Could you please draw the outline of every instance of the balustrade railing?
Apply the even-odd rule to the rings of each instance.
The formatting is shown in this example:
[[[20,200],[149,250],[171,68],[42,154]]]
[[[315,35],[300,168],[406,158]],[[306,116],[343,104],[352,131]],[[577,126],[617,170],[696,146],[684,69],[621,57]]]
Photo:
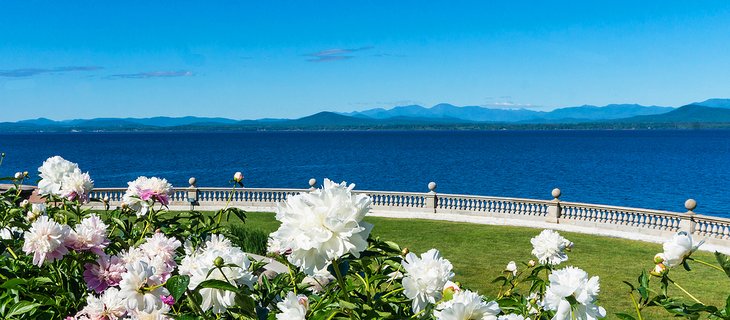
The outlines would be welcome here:
[[[525,220],[621,231],[625,234],[635,234],[659,236],[666,236],[681,230],[686,231],[715,243],[730,247],[730,219],[694,214],[696,203],[690,199],[684,204],[688,211],[684,213],[646,209],[560,201],[560,189],[553,189],[553,200],[544,200],[451,194],[439,194],[435,192],[436,184],[432,182],[429,186],[429,193],[357,190],[353,192],[367,195],[371,198],[373,210],[384,212],[414,212],[426,214],[457,214],[505,219],[521,219]],[[206,209],[222,207],[227,203],[231,205],[262,210],[272,210],[289,196],[302,192],[313,190],[316,180],[310,179],[310,189],[258,188],[221,188],[195,187],[195,178],[190,178],[191,185],[187,188],[176,188],[169,196],[171,208],[176,209],[193,205]],[[92,198],[105,199],[108,205],[113,207],[121,205],[126,188],[95,188],[91,194]],[[98,201],[91,204],[99,206]]]

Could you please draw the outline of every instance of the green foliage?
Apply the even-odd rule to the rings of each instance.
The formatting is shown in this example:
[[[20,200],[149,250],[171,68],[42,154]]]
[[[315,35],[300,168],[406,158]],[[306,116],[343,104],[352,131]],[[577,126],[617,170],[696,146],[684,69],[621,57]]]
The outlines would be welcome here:
[[[232,236],[232,240],[236,246],[240,247],[243,251],[260,255],[266,255],[267,250],[268,234],[262,230],[253,228],[242,224],[234,224],[230,226],[230,232]]]

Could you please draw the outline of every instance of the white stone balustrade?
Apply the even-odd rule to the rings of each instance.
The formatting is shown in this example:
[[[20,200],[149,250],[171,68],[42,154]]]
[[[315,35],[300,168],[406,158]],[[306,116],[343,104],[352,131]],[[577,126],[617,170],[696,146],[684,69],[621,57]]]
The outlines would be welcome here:
[[[563,230],[658,242],[681,230],[686,231],[701,239],[705,239],[712,249],[730,253],[730,219],[696,214],[694,210],[698,204],[690,198],[684,205],[688,211],[683,213],[646,209],[560,201],[561,189],[552,190],[553,200],[545,200],[436,193],[436,183],[430,182],[426,193],[358,190],[353,192],[369,195],[372,200],[372,213],[376,215],[410,217],[483,223],[553,228]],[[313,190],[317,180],[310,179],[308,188],[297,189],[271,188],[225,188],[196,187],[196,178],[191,178],[189,188],[175,188],[168,207],[172,210],[216,210],[228,205],[251,211],[274,211],[279,203],[290,195]],[[110,207],[120,206],[126,188],[95,188],[91,195],[94,199],[107,199]],[[91,206],[104,207],[103,203],[92,201]]]

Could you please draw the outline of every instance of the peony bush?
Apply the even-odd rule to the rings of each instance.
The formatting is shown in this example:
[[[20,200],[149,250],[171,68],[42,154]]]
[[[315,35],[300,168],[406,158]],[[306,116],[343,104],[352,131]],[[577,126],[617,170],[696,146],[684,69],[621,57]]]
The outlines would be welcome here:
[[[232,216],[245,221],[245,212],[228,206],[216,212],[170,212],[167,208],[173,187],[167,180],[155,177],[141,177],[129,183],[120,208],[109,208],[108,199],[92,199],[93,180],[75,164],[57,156],[47,159],[38,170],[41,178],[37,185],[44,203],[30,203],[22,198],[19,186],[30,177],[25,172],[4,179],[14,185],[0,197],[0,319],[93,319],[97,320],[140,319],[485,319],[505,320],[526,319],[599,319],[606,316],[606,310],[599,306],[600,280],[577,267],[566,265],[573,243],[552,230],[544,230],[531,240],[535,260],[520,262],[511,261],[493,282],[500,290],[496,296],[486,297],[453,281],[453,265],[436,248],[417,255],[393,242],[371,236],[373,225],[363,221],[370,209],[371,201],[367,196],[353,193],[354,185],[325,180],[321,188],[291,196],[279,205],[275,216],[282,224],[268,239],[268,256],[278,263],[276,268],[233,245],[239,240],[226,224]],[[652,273],[664,284],[672,283],[668,270],[682,264],[688,268],[691,254],[701,243],[695,244],[689,235],[680,233],[664,246],[664,253],[657,255],[657,268]],[[702,305],[681,306],[684,313],[676,312],[678,305],[665,296],[649,297],[648,275],[642,274],[639,287],[629,284],[639,317],[641,308],[661,305],[671,312],[689,317],[700,312],[709,313],[726,320],[727,311]],[[243,174],[236,172],[231,181],[231,192],[242,186]],[[105,210],[91,211],[88,202],[105,202]],[[728,264],[714,268],[729,272]]]

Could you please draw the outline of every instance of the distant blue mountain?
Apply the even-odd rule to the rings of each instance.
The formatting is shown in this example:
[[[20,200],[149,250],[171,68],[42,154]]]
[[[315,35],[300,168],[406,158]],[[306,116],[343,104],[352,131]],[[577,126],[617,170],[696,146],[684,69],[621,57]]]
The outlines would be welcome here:
[[[470,106],[460,107],[444,103],[428,108],[418,105],[398,106],[388,109],[380,108],[347,113],[323,112],[296,119],[280,119],[238,120],[216,117],[176,117],[79,119],[58,121],[42,118],[0,123],[0,132],[50,132],[83,131],[206,130],[256,130],[309,129],[320,130],[346,128],[371,129],[386,128],[409,129],[426,128],[430,129],[447,128],[501,128],[507,126],[522,128],[550,128],[554,126],[584,128],[614,128],[609,124],[617,124],[619,128],[635,128],[634,124],[661,124],[665,127],[671,127],[675,124],[686,124],[678,127],[694,127],[698,124],[715,124],[710,127],[730,127],[730,99],[710,99],[678,108],[629,104],[613,104],[601,107],[589,105],[560,108],[548,112],[525,109],[505,109]]]
[[[698,102],[692,103],[692,105],[696,105],[714,108],[721,108],[730,109],[730,99],[720,99],[714,98],[716,99],[709,99],[702,102]]]
[[[41,118],[28,120],[18,121],[19,124],[45,126],[78,127],[95,127],[112,125],[116,127],[125,126],[140,126],[163,127],[169,127],[205,124],[236,124],[238,120],[217,117],[215,118],[189,116],[183,117],[163,117],[142,118],[107,118],[79,119],[56,121],[45,118]]]
[[[389,109],[379,108],[356,112],[344,113],[342,114],[357,117],[366,117],[374,119],[385,119],[404,116],[426,118],[452,118],[478,122],[529,122],[533,123],[550,122],[556,122],[556,120],[565,120],[569,122],[581,122],[597,120],[606,120],[624,118],[642,115],[652,115],[666,113],[675,109],[671,107],[649,106],[643,106],[635,104],[613,104],[602,107],[589,105],[561,108],[548,112],[531,110],[522,108],[518,109],[507,109],[489,108],[477,106],[469,106],[459,107],[449,104],[439,104],[429,108],[417,105],[400,106]]]

